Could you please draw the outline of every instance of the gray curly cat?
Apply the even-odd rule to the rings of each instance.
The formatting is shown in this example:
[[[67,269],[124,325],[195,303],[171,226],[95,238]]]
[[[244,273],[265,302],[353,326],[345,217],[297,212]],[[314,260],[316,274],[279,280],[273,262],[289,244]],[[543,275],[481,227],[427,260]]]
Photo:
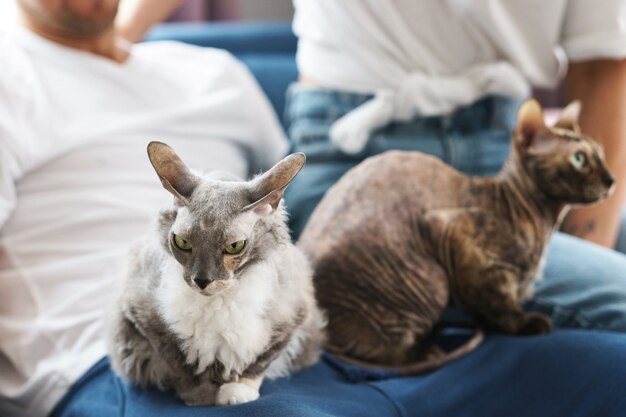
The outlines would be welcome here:
[[[218,405],[243,403],[256,399],[264,376],[272,378],[315,363],[324,340],[324,318],[315,301],[310,268],[303,254],[291,243],[281,201],[284,190],[305,163],[304,154],[289,155],[264,174],[248,182],[236,181],[224,174],[202,177],[190,171],[172,149],[163,143],[150,142],[147,154],[165,189],[174,195],[174,204],[160,213],[157,230],[142,240],[133,250],[125,279],[108,323],[108,345],[113,369],[121,376],[141,385],[151,385],[163,389],[173,389],[187,405]]]
[[[318,300],[328,315],[329,350],[353,362],[402,367],[399,373],[412,374],[434,369],[467,352],[479,344],[481,332],[468,344],[446,355],[434,356],[425,341],[437,323],[445,306],[449,303],[466,311],[483,327],[512,334],[537,334],[551,331],[551,321],[547,315],[522,310],[521,303],[532,294],[534,281],[540,272],[545,249],[552,234],[571,205],[593,203],[608,195],[615,181],[606,166],[602,149],[596,142],[580,133],[577,123],[580,106],[576,102],[566,108],[555,126],[545,126],[541,106],[535,100],[528,100],[520,107],[510,155],[500,174],[491,178],[468,177],[433,157],[417,152],[390,152],[370,158],[347,173],[323,198],[304,229],[298,244],[309,256],[314,269],[314,279]]]

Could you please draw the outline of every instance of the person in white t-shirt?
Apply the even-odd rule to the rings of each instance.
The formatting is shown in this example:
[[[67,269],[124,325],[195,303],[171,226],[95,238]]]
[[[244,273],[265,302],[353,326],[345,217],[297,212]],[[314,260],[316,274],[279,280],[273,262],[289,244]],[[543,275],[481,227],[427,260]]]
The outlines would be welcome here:
[[[161,140],[171,145],[190,165],[199,170],[225,170],[243,178],[270,166],[287,152],[287,140],[268,101],[244,65],[224,51],[169,42],[155,42],[133,45],[118,42],[112,26],[119,0],[18,1],[24,25],[6,33],[0,33],[0,417],[45,416],[78,378],[106,355],[100,332],[100,317],[111,296],[121,265],[132,241],[148,231],[157,211],[170,202],[148,161],[145,147],[150,140]]]

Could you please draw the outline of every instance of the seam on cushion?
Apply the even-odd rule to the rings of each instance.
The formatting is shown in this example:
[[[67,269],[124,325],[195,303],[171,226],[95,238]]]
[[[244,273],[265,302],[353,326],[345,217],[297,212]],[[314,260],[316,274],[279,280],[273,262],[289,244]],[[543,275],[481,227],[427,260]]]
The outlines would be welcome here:
[[[374,384],[368,383],[366,385],[377,391],[391,403],[396,412],[399,417],[407,417],[406,413],[405,413],[400,405],[383,390]]]
[[[119,399],[119,416],[122,417],[126,416],[126,397],[123,385],[120,379],[110,367],[111,377],[113,378],[116,389],[118,393]]]

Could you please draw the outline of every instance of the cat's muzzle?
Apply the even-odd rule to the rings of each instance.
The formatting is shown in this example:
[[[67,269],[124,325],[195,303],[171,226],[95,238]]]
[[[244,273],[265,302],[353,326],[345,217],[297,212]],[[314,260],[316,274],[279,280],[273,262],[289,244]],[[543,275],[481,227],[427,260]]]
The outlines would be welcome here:
[[[229,288],[233,285],[233,280],[229,279],[221,279],[215,280],[204,278],[197,278],[192,280],[193,282],[192,286],[195,287],[196,291],[203,295],[208,296],[214,295],[220,292]]]
[[[194,284],[200,289],[204,290],[209,284],[211,282],[209,279],[205,278],[197,278],[193,280]]]
[[[615,180],[613,176],[611,174],[607,173],[603,178],[602,180],[604,185],[606,186],[606,190],[603,197],[607,197],[611,195],[615,188]]]

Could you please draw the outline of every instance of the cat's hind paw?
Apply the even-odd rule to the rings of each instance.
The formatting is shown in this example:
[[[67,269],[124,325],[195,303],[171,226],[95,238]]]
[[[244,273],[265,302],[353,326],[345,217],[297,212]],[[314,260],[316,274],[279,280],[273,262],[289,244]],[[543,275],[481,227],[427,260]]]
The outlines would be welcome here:
[[[218,405],[229,405],[240,404],[253,401],[259,398],[259,390],[242,383],[228,383],[221,386],[217,394],[216,403]]]
[[[520,329],[519,334],[524,335],[534,335],[550,333],[552,329],[552,323],[549,317],[542,313],[535,312],[531,312],[526,315],[524,325]]]

